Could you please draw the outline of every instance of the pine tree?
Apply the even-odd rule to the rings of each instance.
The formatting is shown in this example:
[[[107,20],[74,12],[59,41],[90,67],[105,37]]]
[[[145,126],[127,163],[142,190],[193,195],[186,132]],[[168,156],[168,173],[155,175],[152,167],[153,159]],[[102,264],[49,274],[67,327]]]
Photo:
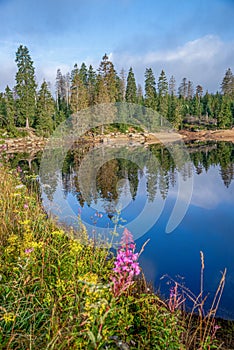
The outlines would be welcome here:
[[[156,109],[157,104],[156,86],[155,78],[153,72],[151,68],[146,68],[145,75],[145,106],[154,109]]]
[[[208,92],[207,90],[206,93],[202,99],[202,114],[206,116],[208,118],[211,114],[212,107],[211,105],[212,101],[211,100],[211,96]]]
[[[162,70],[158,80],[158,111],[163,118],[166,118],[168,113],[168,84],[165,72]],[[162,125],[162,120],[161,123]]]
[[[132,67],[130,67],[127,78],[126,94],[125,96],[126,102],[131,103],[136,103],[137,101],[137,89],[136,82],[134,74]]]
[[[79,72],[80,77],[82,82],[85,87],[87,87],[88,81],[88,73],[87,68],[85,63],[83,62],[81,65]]]
[[[221,86],[222,92],[223,94],[231,97],[234,98],[234,76],[230,68],[228,68],[223,79]]]
[[[87,86],[87,82],[85,85],[85,83],[82,77],[83,77],[83,73],[81,74],[79,70],[75,73],[73,71],[73,79],[71,83],[71,102],[70,100],[71,108],[73,113],[77,113],[80,110],[87,108],[89,105],[88,93]]]
[[[158,80],[158,92],[159,96],[166,96],[168,93],[168,84],[165,72],[162,70]]]
[[[33,124],[35,116],[36,102],[36,90],[35,71],[32,60],[30,56],[28,48],[25,46],[20,45],[16,53],[16,61],[18,69],[16,76],[16,83],[15,90],[17,97],[17,105],[16,103],[17,111],[17,126],[24,126],[28,127]]]
[[[176,96],[172,94],[168,96],[168,106],[167,117],[169,121],[175,129],[179,129],[181,126],[182,121],[182,117],[180,111],[180,106],[179,101],[176,97]]]
[[[71,83],[73,80],[75,75],[79,73],[79,71],[77,63],[75,63],[73,68],[71,72],[70,79],[71,77]]]
[[[87,85],[88,92],[89,106],[92,106],[94,103],[95,96],[96,80],[96,74],[92,66],[93,65],[90,65],[88,71]]]
[[[116,101],[118,97],[117,82],[117,75],[113,64],[109,59],[106,53],[103,57],[98,70],[99,74],[102,79],[103,83],[106,87],[110,102],[114,102]]]
[[[202,112],[202,108],[201,101],[203,93],[203,89],[201,85],[197,85],[196,88],[196,92],[193,101],[193,115],[199,117],[200,119]]]
[[[231,105],[231,101],[229,96],[223,96],[222,101],[221,108],[220,112],[217,117],[217,124],[219,128],[229,128],[231,125],[232,127],[232,118]]]
[[[94,100],[95,104],[108,103],[110,103],[111,102],[110,97],[108,92],[108,88],[103,77],[99,74],[97,76],[96,83],[96,87],[95,98]]]
[[[55,109],[55,102],[48,87],[48,84],[44,81],[42,84],[38,94],[36,113],[36,115],[35,126],[38,134],[42,136],[48,137],[51,133],[53,129]]]
[[[64,110],[66,105],[66,85],[65,78],[62,74],[60,69],[58,69],[57,72],[55,85],[56,89],[56,98],[57,110]]]
[[[64,121],[65,119],[69,117],[71,112],[69,102],[70,104],[70,83],[71,77],[70,79],[70,74],[63,75],[60,69],[57,70],[57,71],[55,87],[56,89],[56,110],[55,119],[56,125],[57,125]]]

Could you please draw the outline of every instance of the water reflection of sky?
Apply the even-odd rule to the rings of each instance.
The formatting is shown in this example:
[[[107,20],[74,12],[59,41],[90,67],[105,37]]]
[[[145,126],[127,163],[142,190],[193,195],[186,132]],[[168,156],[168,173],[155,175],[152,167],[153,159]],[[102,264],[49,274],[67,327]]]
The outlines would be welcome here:
[[[164,280],[160,280],[161,276],[167,274],[174,278],[178,275],[182,276],[187,287],[199,295],[200,277],[200,251],[203,251],[205,258],[205,266],[204,285],[206,291],[213,295],[218,285],[221,275],[220,271],[227,267],[227,280],[218,315],[234,319],[234,301],[233,297],[234,277],[234,218],[233,214],[234,206],[234,183],[232,182],[228,188],[224,186],[224,183],[220,175],[220,168],[216,166],[211,166],[208,171],[197,174],[194,168],[194,182],[192,198],[187,212],[179,226],[170,234],[165,233],[167,222],[174,206],[178,190],[177,185],[170,188],[165,203],[159,192],[157,193],[155,201],[151,206],[147,207],[147,216],[142,217],[141,225],[137,224],[133,229],[135,237],[140,237],[137,242],[138,250],[149,237],[150,241],[146,247],[140,259],[141,265],[148,280],[152,281],[156,289],[160,288],[163,294],[168,295],[169,287]],[[104,210],[108,204],[102,197],[89,207],[86,202],[82,208],[77,200],[75,192],[68,192],[66,197],[62,189],[63,185],[60,177],[54,196],[54,203],[67,202],[67,207],[63,209],[62,219],[77,216],[80,211],[83,222],[91,225],[98,220],[98,226],[107,228],[113,226]],[[134,202],[131,198],[129,181],[119,183],[119,200],[116,204],[121,210],[121,217],[129,223],[140,213],[147,202],[146,179],[143,175],[139,180],[137,195]],[[158,216],[153,226],[144,236],[140,236],[141,231],[151,218]],[[98,218],[94,215],[97,211],[105,214],[102,218]],[[58,210],[57,215],[62,215]]]
[[[165,235],[165,227],[168,217],[173,205],[176,192],[174,189],[170,190],[166,202],[165,209],[157,224],[143,237],[138,240],[139,248],[150,237],[150,242],[141,258],[141,263],[147,278],[153,282],[156,288],[160,287],[162,293],[168,294],[169,289],[164,280],[161,282],[160,277],[167,273],[174,278],[178,275],[183,276],[183,280],[190,289],[197,294],[199,294],[200,279],[200,251],[203,251],[205,258],[205,290],[210,293],[209,303],[218,285],[221,275],[220,271],[224,271],[225,266],[227,269],[227,275],[226,284],[220,306],[219,311],[219,315],[234,319],[234,300],[233,296],[234,276],[234,217],[233,213],[234,209],[233,182],[226,188],[220,175],[220,168],[212,166],[209,170],[198,175],[194,172],[194,186],[190,206],[183,220],[173,233]]]

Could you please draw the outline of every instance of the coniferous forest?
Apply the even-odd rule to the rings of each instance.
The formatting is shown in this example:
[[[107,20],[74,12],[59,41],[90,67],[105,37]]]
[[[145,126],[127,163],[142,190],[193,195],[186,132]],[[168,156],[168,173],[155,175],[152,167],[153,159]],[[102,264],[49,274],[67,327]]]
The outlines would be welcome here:
[[[211,93],[204,91],[201,85],[194,86],[193,82],[184,77],[181,82],[176,82],[174,76],[168,77],[163,69],[156,78],[152,68],[146,67],[144,77],[144,86],[137,84],[134,73],[134,67],[130,67],[128,71],[122,70],[118,73],[106,54],[102,58],[97,71],[92,65],[88,66],[83,62],[79,67],[76,63],[71,72],[64,73],[58,68],[55,82],[49,82],[43,81],[41,85],[37,85],[34,63],[26,46],[21,45],[17,50],[15,60],[17,67],[14,87],[6,86],[5,91],[0,93],[0,128],[10,136],[16,136],[21,128],[33,128],[38,136],[48,137],[58,125],[72,114],[96,104],[118,102],[137,103],[157,111],[172,124],[175,129],[189,128],[190,130],[203,128],[216,129],[231,128],[234,123],[234,76],[230,68],[227,69],[216,93]]]

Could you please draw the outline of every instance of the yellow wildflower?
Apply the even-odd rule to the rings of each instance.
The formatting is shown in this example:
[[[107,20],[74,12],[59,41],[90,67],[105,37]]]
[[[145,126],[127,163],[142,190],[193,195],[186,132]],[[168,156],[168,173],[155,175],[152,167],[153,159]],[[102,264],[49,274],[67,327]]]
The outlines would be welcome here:
[[[13,312],[8,312],[10,313],[5,313],[3,316],[4,321],[7,323],[14,322],[16,317]]]

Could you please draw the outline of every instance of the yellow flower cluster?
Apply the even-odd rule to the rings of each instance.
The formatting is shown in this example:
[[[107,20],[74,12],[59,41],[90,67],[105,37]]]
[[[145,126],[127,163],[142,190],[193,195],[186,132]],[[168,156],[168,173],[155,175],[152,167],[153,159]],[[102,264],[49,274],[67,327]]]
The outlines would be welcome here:
[[[62,230],[56,230],[51,232],[52,236],[56,237],[60,237],[64,236],[64,231]]]
[[[61,290],[62,292],[66,292],[66,285],[65,281],[60,279],[61,278],[58,278],[56,284],[56,288]]]
[[[8,244],[5,250],[7,252],[6,253],[10,254],[17,251],[19,252],[20,256],[24,256],[32,252],[37,249],[41,249],[43,247],[44,243],[41,241],[38,242],[34,240],[34,237],[32,232],[30,232],[29,221],[30,220],[25,220],[23,224],[25,229],[25,233],[23,234],[23,238],[15,234],[11,234],[8,238]]]
[[[13,312],[8,312],[10,313],[5,312],[7,313],[4,313],[2,319],[3,317],[3,320],[7,323],[14,322],[16,317]]]
[[[109,303],[108,300],[109,293],[109,288],[99,283],[88,287],[86,290],[85,307],[85,312],[87,316],[88,322],[87,324],[89,328],[95,321],[99,323],[100,323],[101,318],[106,312],[108,308]]]

